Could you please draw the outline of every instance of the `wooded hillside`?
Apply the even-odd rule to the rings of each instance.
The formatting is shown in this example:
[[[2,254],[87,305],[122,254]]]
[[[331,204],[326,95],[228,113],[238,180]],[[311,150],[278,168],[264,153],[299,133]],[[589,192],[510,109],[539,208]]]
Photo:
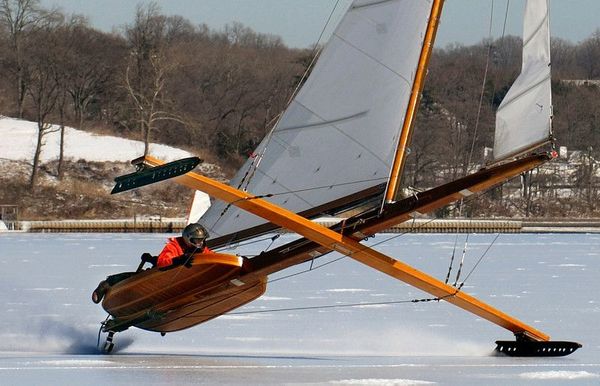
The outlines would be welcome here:
[[[195,25],[181,16],[165,16],[156,5],[140,6],[134,20],[116,33],[104,33],[92,28],[84,18],[42,8],[36,0],[0,0],[0,114],[38,121],[40,144],[51,123],[118,135],[124,137],[178,146],[219,164],[230,174],[239,166],[271,127],[288,102],[315,54],[311,51],[287,48],[277,36],[259,34],[240,24],[230,25],[217,32],[204,25]],[[435,49],[427,79],[407,167],[404,183],[416,189],[426,188],[480,167],[483,159],[482,147],[493,145],[494,112],[521,68],[521,43],[519,38],[508,37],[492,42],[485,41],[473,46],[456,45]],[[586,204],[572,206],[574,211],[589,215],[596,215],[599,184],[598,167],[600,144],[600,89],[597,83],[580,81],[600,79],[600,30],[577,45],[557,38],[552,41],[554,104],[554,127],[557,143],[571,150],[581,150],[587,158],[573,176],[572,187],[579,190],[576,200],[583,200]],[[39,150],[33,157],[29,185],[33,190],[36,185]],[[62,158],[56,164],[57,177],[62,176]],[[501,205],[497,214],[510,214],[509,208]],[[533,214],[548,215],[550,211],[541,209]],[[532,208],[522,213],[530,216]]]

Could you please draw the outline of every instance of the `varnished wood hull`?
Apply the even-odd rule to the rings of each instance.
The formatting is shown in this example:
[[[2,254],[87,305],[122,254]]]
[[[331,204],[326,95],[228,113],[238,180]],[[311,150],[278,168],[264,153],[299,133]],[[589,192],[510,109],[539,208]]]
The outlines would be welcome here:
[[[266,277],[256,278],[246,284],[236,280],[241,274],[242,259],[231,254],[198,255],[191,268],[181,266],[166,270],[152,269],[141,272],[112,286],[105,296],[102,306],[114,319],[111,329],[119,331],[132,326],[152,331],[171,332],[188,328],[221,315],[261,296],[266,291]]]

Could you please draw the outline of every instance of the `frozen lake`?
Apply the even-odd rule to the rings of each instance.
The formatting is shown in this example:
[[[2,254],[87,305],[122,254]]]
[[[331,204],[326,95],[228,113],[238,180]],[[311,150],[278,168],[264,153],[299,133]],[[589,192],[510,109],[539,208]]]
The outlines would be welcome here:
[[[425,294],[336,253],[316,260],[312,271],[271,282],[264,297],[227,315],[185,331],[165,335],[132,329],[116,335],[117,351],[112,355],[97,355],[95,348],[99,324],[106,316],[101,307],[90,302],[91,291],[107,274],[136,269],[141,252],[159,252],[168,234],[28,234],[0,233],[0,304],[4,313],[0,319],[0,378],[3,384],[218,384],[428,384],[495,385],[518,384],[596,384],[600,382],[600,334],[597,327],[600,314],[600,235],[500,235],[465,283],[463,289],[559,340],[575,340],[585,346],[570,356],[559,358],[512,358],[492,356],[495,339],[511,339],[513,334],[444,302],[410,303],[414,299],[427,298]],[[375,248],[444,280],[457,236],[453,235],[379,235],[368,242],[380,244]],[[467,276],[496,235],[470,235],[462,280]],[[243,255],[255,254],[270,243],[264,242],[232,251]],[[309,263],[274,275],[273,280],[308,269]],[[459,235],[456,250],[458,260],[461,255],[466,235]],[[290,241],[290,236],[282,236],[277,242]],[[357,307],[342,306],[363,303]]]

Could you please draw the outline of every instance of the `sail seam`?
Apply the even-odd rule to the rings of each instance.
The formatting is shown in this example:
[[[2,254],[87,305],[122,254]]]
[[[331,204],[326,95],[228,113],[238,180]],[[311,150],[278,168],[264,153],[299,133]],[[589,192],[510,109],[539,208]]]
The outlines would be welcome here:
[[[366,57],[370,59],[377,64],[384,68],[388,70],[402,79],[409,86],[411,85],[411,81],[406,78],[401,74],[396,71],[380,61],[379,60],[345,39],[339,35],[338,36],[335,32],[333,36],[339,39],[349,47],[350,47],[364,55]]]
[[[399,0],[377,0],[370,3],[358,5],[354,5],[350,8],[353,10],[356,9],[365,8],[390,2],[395,2]]]
[[[279,182],[274,183],[284,191],[276,193],[272,193],[273,196],[277,196],[290,195],[309,205],[316,205],[313,203],[308,201],[297,193],[314,190],[325,189],[331,187],[340,186],[344,186],[356,184],[362,184],[368,182],[375,182],[380,183],[386,179],[380,178],[382,179],[376,179],[359,181],[351,182],[340,184],[332,184],[329,186],[324,186],[308,188],[298,189],[293,190],[284,185]],[[277,181],[272,176],[257,168],[257,170],[260,174],[274,181]]]
[[[547,22],[549,14],[548,8],[544,16],[541,21],[530,36],[523,42],[523,47],[524,47],[532,41],[541,29],[546,22]]]
[[[271,197],[287,195],[295,195],[302,192],[326,189],[333,187],[353,185],[357,184],[372,183],[377,183],[373,186],[380,184],[386,180],[386,178],[373,178],[375,179],[370,179],[331,184],[327,185],[321,186],[310,187],[292,190],[278,182],[276,184],[284,189],[284,191],[272,193],[268,193],[268,196]],[[258,171],[264,176],[273,180],[275,180],[271,176],[259,169]],[[266,195],[250,197],[249,199],[263,198]],[[301,197],[298,198],[302,199]]]
[[[497,111],[500,111],[506,107],[522,97],[524,95],[530,92],[534,89],[541,85],[549,79],[551,78],[551,75],[549,74],[541,80],[524,90],[509,100],[504,103],[499,107]]]

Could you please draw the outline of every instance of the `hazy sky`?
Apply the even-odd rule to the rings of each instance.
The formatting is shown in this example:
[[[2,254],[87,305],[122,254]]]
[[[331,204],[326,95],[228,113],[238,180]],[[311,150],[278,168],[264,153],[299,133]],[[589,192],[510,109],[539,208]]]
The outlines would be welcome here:
[[[316,42],[334,5],[339,1],[338,10],[334,15],[333,26],[352,0],[157,0],[164,14],[183,16],[196,24],[205,23],[211,27],[219,29],[229,22],[238,21],[259,32],[276,34],[282,37],[287,45],[297,47],[306,47]],[[497,37],[501,35],[507,1],[510,1],[508,29],[507,34],[521,35],[521,17],[525,0],[446,0],[442,21],[437,40],[437,46],[442,46],[454,42],[473,44],[488,36],[491,5],[494,4],[494,24],[493,35]],[[600,27],[600,0],[551,0],[551,26],[553,35],[569,40],[575,43],[587,38]],[[88,17],[92,25],[102,30],[109,31],[132,21],[137,3],[147,3],[147,0],[40,0],[45,7],[58,6],[65,12],[82,14]]]

